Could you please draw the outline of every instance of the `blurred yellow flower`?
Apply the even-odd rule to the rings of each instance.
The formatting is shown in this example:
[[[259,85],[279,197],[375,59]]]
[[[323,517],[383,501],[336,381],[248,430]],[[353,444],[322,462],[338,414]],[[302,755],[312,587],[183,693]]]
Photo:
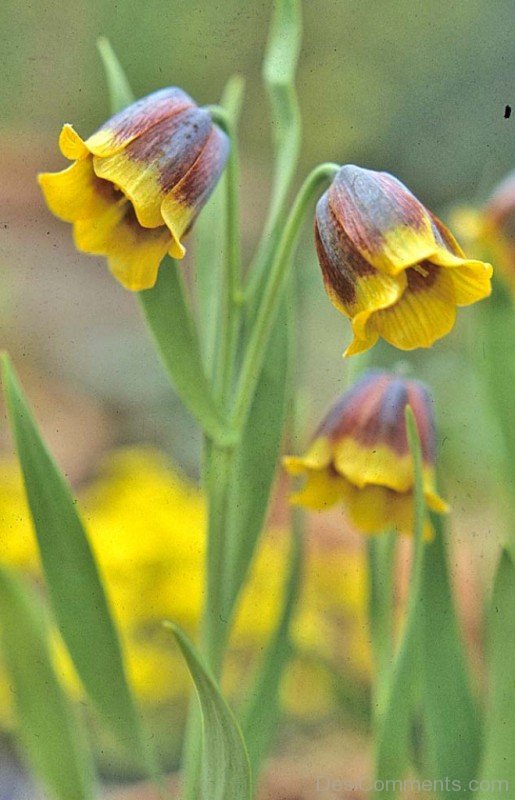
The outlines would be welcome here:
[[[510,173],[495,187],[486,203],[480,209],[466,205],[455,207],[451,213],[451,221],[464,243],[465,247],[474,252],[481,258],[489,258],[495,262],[498,274],[512,293],[515,293],[515,170]]]
[[[305,456],[287,456],[284,460],[285,469],[293,476],[302,476],[306,479],[302,488],[291,496],[291,502],[316,510],[322,510],[339,502],[343,503],[351,520],[358,529],[369,534],[378,533],[392,527],[401,533],[411,533],[413,521],[413,465],[408,443],[405,421],[405,409],[409,403],[415,416],[422,446],[424,493],[427,505],[433,511],[444,514],[449,508],[437,493],[435,484],[436,435],[431,398],[426,386],[418,381],[404,379],[386,371],[370,370],[335,402],[319,427]],[[431,523],[426,521],[426,536],[431,537]]]
[[[161,626],[163,618],[173,619],[190,632],[195,632],[202,607],[205,540],[205,507],[200,489],[173,470],[163,455],[152,449],[130,448],[109,455],[94,482],[80,496],[82,513],[105,583],[126,650],[129,671],[135,691],[144,703],[155,706],[185,694],[191,688],[180,658]],[[338,662],[345,646],[345,657],[360,675],[369,665],[364,619],[366,581],[362,556],[316,550],[308,564],[306,581],[293,635],[299,652]],[[235,624],[229,661],[228,691],[241,680],[242,669],[248,673],[248,662],[261,652],[280,611],[290,540],[283,530],[272,530],[265,536],[254,564]],[[16,462],[6,459],[0,463],[0,559],[39,579],[38,558]],[[310,702],[305,706],[305,686],[314,667],[299,660],[285,686],[285,702],[292,713],[319,713],[330,708],[328,689],[321,684],[317,692],[310,690]],[[56,657],[58,670],[72,691],[80,691],[65,649],[56,637]],[[8,695],[4,682],[0,680],[0,717],[7,725]],[[342,642],[343,625],[347,634]]]

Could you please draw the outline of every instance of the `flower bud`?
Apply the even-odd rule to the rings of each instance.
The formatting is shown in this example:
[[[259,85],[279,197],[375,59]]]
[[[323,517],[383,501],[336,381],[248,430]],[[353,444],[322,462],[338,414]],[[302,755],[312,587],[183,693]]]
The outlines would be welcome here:
[[[404,185],[391,175],[348,165],[341,168],[316,206],[315,239],[326,291],[333,304],[351,320],[354,338],[345,355],[361,353],[373,346],[380,337],[404,351],[429,346],[452,330],[455,320],[457,307],[471,304],[491,294],[491,266],[480,261],[466,259],[458,243],[440,220],[424,207]]]
[[[405,407],[410,404],[416,422],[422,450],[424,495],[428,507],[435,512],[444,513],[448,507],[435,490],[436,437],[431,397],[425,385],[417,381],[401,378],[392,373],[372,370],[368,372],[348,391],[337,400],[321,424],[306,454],[301,457],[287,456],[283,464],[290,475],[300,475],[306,478],[305,486],[291,498],[292,502],[313,509],[321,510],[340,502],[344,504],[351,522],[364,533],[376,533],[391,528],[404,533],[411,533],[413,525],[414,472],[412,455],[409,448],[405,418]],[[431,526],[427,521],[425,535],[431,535]]]
[[[82,252],[106,256],[111,273],[128,289],[139,290],[152,287],[156,281],[159,265],[166,253],[179,260],[186,254],[181,239],[188,231],[217,182],[228,156],[229,144],[227,136],[214,125],[207,110],[199,108],[187,94],[178,88],[165,88],[137,101],[107,121],[88,140],[83,140],[69,124],[63,127],[59,141],[62,154],[75,163],[62,172],[39,174],[39,181],[49,208],[58,217],[73,224],[75,245]]]

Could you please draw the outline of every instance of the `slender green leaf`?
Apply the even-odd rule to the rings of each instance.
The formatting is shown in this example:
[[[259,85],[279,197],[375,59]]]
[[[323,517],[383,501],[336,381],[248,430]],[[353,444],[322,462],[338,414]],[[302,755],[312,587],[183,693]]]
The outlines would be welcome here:
[[[456,796],[467,794],[467,787],[477,772],[480,754],[480,726],[479,711],[473,699],[470,688],[470,681],[450,583],[444,537],[444,527],[440,516],[434,514],[435,541],[425,549],[420,604],[421,655],[420,668],[423,695],[424,737],[427,741],[428,757],[426,761],[429,778],[434,779],[450,776],[461,783],[462,791],[456,791]],[[448,797],[445,787],[442,796]]]
[[[168,255],[161,266],[156,284],[153,288],[139,293],[140,302],[147,322],[169,376],[178,395],[206,433],[216,440],[223,440],[226,436],[224,421],[214,400],[210,386],[203,367],[198,336],[188,307],[179,266]]]
[[[186,636],[178,627],[170,623],[165,623],[173,632],[187,664],[197,692],[202,714],[203,730],[202,800],[252,800],[251,771],[243,737],[233,714],[223,697],[215,680]]]
[[[49,795],[57,800],[93,800],[93,768],[83,730],[60,685],[54,669],[48,643],[48,628],[37,596],[26,588],[14,574],[0,565],[0,609],[1,655],[5,662],[16,706],[19,733],[23,746],[23,753],[35,775],[45,787]]]
[[[288,317],[284,300],[268,346],[260,379],[240,443],[236,449],[231,480],[232,488],[229,542],[231,549],[229,559],[230,578],[227,584],[230,588],[229,609],[233,605],[244,581],[264,524],[277,464],[286,415],[286,400],[289,383],[288,342]]]
[[[490,784],[491,790],[478,793],[478,800],[485,800],[494,796],[507,797],[512,794],[515,783],[515,573],[514,563],[507,549],[503,549],[495,578],[488,622],[488,679],[489,687],[485,721],[485,745],[480,774],[481,780]]]
[[[103,36],[98,38],[97,45],[103,64],[107,81],[110,101],[111,113],[116,113],[131,104],[135,98],[125,73],[112,47],[110,41]]]
[[[300,509],[294,509],[295,518],[291,552],[289,569],[285,589],[283,603],[277,626],[271,638],[250,692],[250,698],[243,715],[242,728],[248,751],[253,775],[256,780],[263,760],[273,743],[278,726],[280,714],[280,687],[284,671],[291,657],[293,649],[290,637],[290,630],[300,592],[303,555],[303,533],[300,529]]]
[[[422,453],[416,424],[411,408],[406,406],[406,422],[408,438],[414,466],[414,553],[406,622],[385,690],[385,707],[378,719],[376,750],[376,774],[378,779],[384,782],[383,789],[376,792],[376,796],[386,800],[395,797],[396,791],[392,781],[401,779],[409,766],[410,728],[415,703],[416,687],[420,654],[420,600],[424,552],[423,533],[426,514],[423,486]]]
[[[31,514],[35,529],[44,574],[59,629],[85,689],[108,725],[140,765],[150,770],[148,748],[137,711],[127,682],[120,644],[95,559],[69,487],[43,442],[8,358],[5,354],[2,358],[2,375],[9,414],[20,461]]]
[[[515,382],[515,365],[512,359],[505,356],[515,348],[515,316],[512,296],[501,281],[494,280],[494,291],[491,299],[479,305],[477,311],[480,324],[478,345],[475,351],[481,373],[484,379],[491,407],[496,417],[501,435],[497,444],[501,457],[501,469],[498,483],[502,490],[506,489],[509,494],[510,505],[508,522],[511,533],[510,552],[515,556],[515,427],[513,423],[513,389]],[[505,500],[504,491],[500,497]]]

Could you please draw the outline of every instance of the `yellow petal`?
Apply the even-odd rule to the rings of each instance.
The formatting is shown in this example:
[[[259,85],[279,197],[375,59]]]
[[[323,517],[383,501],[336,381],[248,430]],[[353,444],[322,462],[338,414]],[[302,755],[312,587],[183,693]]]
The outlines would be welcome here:
[[[424,494],[427,506],[431,510],[437,513],[444,514],[448,513],[450,509],[449,504],[442,498],[433,490],[426,490],[425,488]]]
[[[64,171],[53,173],[43,173],[38,176],[38,180],[43,192],[46,202],[52,213],[65,221],[70,222],[95,216],[103,213],[112,202],[112,190],[110,186],[96,177],[94,172],[91,158],[78,160]]]
[[[355,282],[355,300],[351,307],[352,313],[352,325],[354,340],[344,353],[345,357],[366,351],[375,344],[378,338],[378,333],[373,327],[369,327],[367,323],[374,312],[394,305],[401,297],[407,285],[407,280],[405,272],[393,277],[375,270],[369,274],[361,276]]]
[[[374,484],[383,486],[399,492],[409,491],[413,485],[413,474],[412,459],[410,453],[400,456],[386,444],[377,443],[372,446],[362,444],[351,437],[346,437],[334,444],[334,466],[338,473],[348,479],[351,483],[359,488]]]
[[[93,162],[95,172],[98,177],[111,182],[122,191],[125,196],[131,201],[139,222],[143,227],[156,228],[164,224],[161,212],[161,205],[165,195],[159,183],[159,177],[155,166],[131,160],[127,155],[126,151],[106,158],[94,157]]]
[[[308,470],[320,470],[326,468],[331,463],[332,457],[332,445],[326,437],[317,437],[310,447],[305,455],[301,457],[293,456],[287,456],[283,458],[283,465],[287,472],[292,475],[298,475],[302,474]]]
[[[365,352],[375,345],[379,338],[379,334],[369,326],[366,327],[364,338],[359,338],[355,336],[352,342],[346,349],[343,354],[344,357],[347,357]]]
[[[472,304],[491,295],[491,279],[493,271],[491,265],[480,261],[465,260],[462,264],[454,268],[449,271],[454,287],[456,298],[456,302],[458,306],[464,306]]]
[[[418,275],[411,269],[408,274],[408,286],[400,300],[389,308],[376,312],[367,323],[386,341],[400,349],[409,350],[421,347],[429,347],[438,339],[446,335],[453,327],[456,316],[456,295],[453,281],[448,271],[434,267],[429,281]]]
[[[78,249],[93,254],[106,256],[110,270],[125,288],[135,291],[151,288],[155,284],[159,266],[170,245],[170,234],[166,228],[152,229],[142,228],[137,222],[127,201],[113,205],[100,217],[90,220],[77,221],[74,226],[75,243]]]
[[[376,251],[364,250],[363,254],[371,264],[379,270],[391,275],[397,275],[411,266],[430,258],[435,251],[436,247],[434,237],[429,219],[428,217],[419,230],[406,226],[400,226],[384,232],[381,240],[381,244]]]
[[[166,196],[180,185],[192,167],[200,157],[212,130],[212,122],[206,111],[193,107],[163,120],[144,133],[120,152],[108,157],[94,157],[94,168],[97,175],[112,182],[131,200],[140,224],[146,227],[158,227],[163,225],[161,206]]]
[[[412,492],[399,493],[383,487],[375,486],[368,486],[363,489],[358,489],[349,485],[345,501],[345,507],[350,519],[357,528],[366,534],[375,534],[390,529],[402,534],[412,535],[414,508]],[[433,531],[430,522],[426,520],[423,533],[425,540],[433,538]]]
[[[73,128],[70,124],[65,124],[62,129],[59,138],[59,145],[62,155],[71,160],[78,160],[86,157],[89,155],[89,151],[84,141],[80,136]]]
[[[342,499],[342,492],[344,489],[345,480],[330,470],[309,470],[307,476],[306,484],[301,490],[291,495],[290,501],[294,504],[299,505],[314,510],[323,510],[333,505]]]

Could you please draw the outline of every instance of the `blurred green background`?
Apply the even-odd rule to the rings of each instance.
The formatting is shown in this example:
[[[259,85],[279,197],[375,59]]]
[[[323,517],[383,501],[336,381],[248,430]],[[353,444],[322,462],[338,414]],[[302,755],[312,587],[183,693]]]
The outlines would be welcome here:
[[[304,3],[305,33],[298,85],[305,124],[304,165],[321,160],[357,161],[365,165],[392,170],[436,206],[475,191],[487,163],[499,176],[511,166],[512,126],[503,119],[504,105],[513,101],[514,50],[513,45],[513,3],[509,0],[433,0],[419,3],[412,0],[310,0]],[[137,94],[142,95],[162,85],[177,84],[186,88],[200,102],[215,102],[227,78],[236,71],[249,78],[243,133],[247,158],[266,171],[268,136],[266,109],[259,74],[271,3],[254,0],[163,0],[73,1],[46,0],[30,3],[5,0],[2,5],[2,78],[0,89],[4,123],[11,135],[21,131],[28,136],[55,137],[64,118],[87,135],[106,115],[103,77],[94,42],[101,33],[110,37],[127,70]]]

